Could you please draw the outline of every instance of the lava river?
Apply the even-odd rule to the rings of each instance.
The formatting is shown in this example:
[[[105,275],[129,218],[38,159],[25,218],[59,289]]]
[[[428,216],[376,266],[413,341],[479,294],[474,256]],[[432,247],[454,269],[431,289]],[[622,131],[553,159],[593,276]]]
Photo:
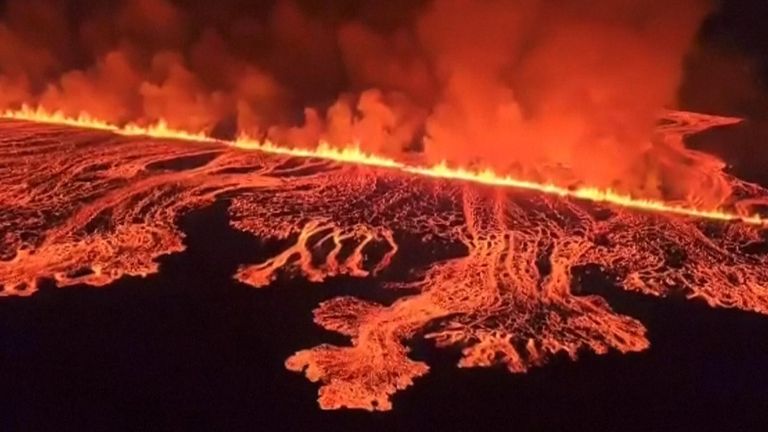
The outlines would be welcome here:
[[[32,295],[41,279],[53,279],[59,287],[78,284],[104,286],[123,276],[142,276],[158,271],[158,256],[184,251],[183,234],[175,224],[182,214],[227,199],[231,226],[261,239],[278,239],[287,247],[266,261],[243,264],[233,278],[263,290],[280,274],[318,282],[342,275],[364,278],[404,294],[389,306],[348,296],[323,302],[314,310],[316,324],[349,337],[349,346],[322,345],[300,350],[285,361],[286,367],[320,384],[318,402],[322,408],[392,409],[390,396],[429,371],[429,365],[409,358],[408,341],[423,336],[442,346],[462,349],[460,367],[504,366],[515,373],[543,364],[560,352],[575,359],[580,352],[639,351],[649,347],[645,326],[636,319],[615,313],[600,295],[576,295],[584,269],[599,269],[620,288],[662,297],[675,293],[703,300],[713,307],[728,307],[768,314],[768,251],[765,227],[652,212],[511,188],[435,178],[413,172],[239,149],[217,142],[196,142],[115,135],[110,132],[18,121],[2,121],[0,133],[0,295]],[[374,277],[388,272],[406,237],[418,239],[419,248],[435,245],[456,251],[455,256],[413,270],[401,280]],[[662,130],[673,139],[707,126],[706,117],[672,116]],[[768,191],[733,179],[734,194],[748,201],[762,200]]]

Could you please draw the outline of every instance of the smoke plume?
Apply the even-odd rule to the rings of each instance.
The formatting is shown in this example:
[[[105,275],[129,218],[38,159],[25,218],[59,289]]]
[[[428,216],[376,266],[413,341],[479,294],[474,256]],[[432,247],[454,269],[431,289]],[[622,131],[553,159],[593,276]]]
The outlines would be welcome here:
[[[660,110],[674,106],[685,56],[709,8],[706,1],[604,0],[516,0],[350,1],[336,2],[279,0],[275,2],[221,1],[124,0],[108,2],[89,0],[10,0],[4,5],[0,30],[0,108],[13,108],[27,102],[77,115],[81,110],[108,121],[149,123],[164,118],[172,127],[223,134],[246,133],[291,145],[311,146],[324,139],[339,145],[358,142],[364,149],[393,156],[414,151],[428,163],[446,160],[455,164],[482,166],[529,178],[568,184],[586,183],[656,197],[721,201],[728,191],[695,186],[722,168],[716,160],[688,151],[679,143],[662,143],[652,135]]]

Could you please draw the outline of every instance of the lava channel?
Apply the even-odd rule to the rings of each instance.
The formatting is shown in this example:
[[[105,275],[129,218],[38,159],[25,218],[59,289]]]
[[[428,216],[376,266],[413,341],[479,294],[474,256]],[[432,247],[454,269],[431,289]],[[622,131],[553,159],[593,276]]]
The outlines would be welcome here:
[[[402,289],[400,299],[387,305],[347,296],[324,301],[313,311],[316,324],[350,338],[347,346],[325,344],[300,350],[286,360],[285,366],[320,384],[318,402],[323,409],[349,408],[389,410],[392,396],[429,371],[428,364],[410,358],[408,344],[416,338],[427,338],[439,346],[461,349],[460,368],[501,365],[518,374],[563,353],[575,359],[580,353],[637,352],[650,346],[642,322],[614,312],[602,296],[578,294],[580,269],[598,267],[622,289],[660,297],[681,293],[712,305],[768,314],[768,250],[764,225],[693,218],[669,212],[643,212],[616,205],[479,182],[456,181],[397,169],[277,152],[249,151],[214,140],[159,139],[135,134],[127,137],[106,126],[88,129],[20,121],[2,121],[0,133],[0,295],[33,295],[41,279],[53,279],[59,287],[78,284],[106,285],[122,277],[147,275],[158,271],[157,257],[184,250],[183,235],[175,223],[181,215],[226,197],[232,227],[260,239],[278,240],[285,247],[263,262],[243,263],[232,278],[258,288],[268,288],[278,275],[301,277],[318,283],[341,275],[364,278],[384,289]],[[408,248],[443,248],[458,252],[412,269],[408,277],[391,269],[408,265],[404,239],[411,239]],[[718,121],[672,115],[663,132],[674,138]],[[767,190],[732,179],[737,195],[753,201],[766,198]]]

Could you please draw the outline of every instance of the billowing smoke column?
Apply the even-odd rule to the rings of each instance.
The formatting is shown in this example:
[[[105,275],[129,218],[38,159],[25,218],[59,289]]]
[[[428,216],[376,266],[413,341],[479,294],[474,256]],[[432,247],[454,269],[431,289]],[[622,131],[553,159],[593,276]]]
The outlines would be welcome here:
[[[77,115],[81,111],[114,122],[166,120],[173,127],[222,134],[242,132],[291,145],[312,146],[321,138],[340,145],[356,142],[367,150],[393,155],[418,149],[429,163],[445,159],[454,164],[477,164],[532,179],[615,188],[645,196],[719,204],[730,192],[720,177],[720,161],[686,150],[680,142],[664,142],[651,136],[660,109],[674,105],[683,59],[709,7],[700,0],[664,2],[649,0],[572,0],[565,2],[538,0],[436,0],[429,2],[278,2],[256,6],[244,1],[199,2],[163,0],[126,0],[102,3],[93,0],[8,0],[0,27],[0,109],[31,103]]]

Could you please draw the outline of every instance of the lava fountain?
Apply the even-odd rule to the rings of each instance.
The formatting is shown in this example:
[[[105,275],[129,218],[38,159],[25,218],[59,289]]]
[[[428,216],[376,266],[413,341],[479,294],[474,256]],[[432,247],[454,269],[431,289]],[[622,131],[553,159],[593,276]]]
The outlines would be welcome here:
[[[429,372],[429,365],[409,357],[408,341],[423,335],[441,347],[459,347],[462,353],[459,367],[505,366],[510,372],[521,373],[563,352],[574,359],[582,352],[638,352],[650,346],[642,322],[616,313],[600,295],[575,295],[582,269],[597,267],[623,289],[663,297],[677,292],[712,305],[768,314],[768,251],[764,219],[740,211],[712,210],[638,199],[608,191],[585,188],[571,189],[445,166],[420,167],[365,153],[353,147],[320,146],[315,150],[290,148],[246,138],[228,142],[169,128],[165,125],[120,127],[85,115],[73,118],[29,108],[7,113],[0,126],[0,282],[2,295],[32,295],[41,279],[53,279],[59,287],[80,284],[103,286],[124,276],[144,276],[158,271],[158,256],[184,251],[183,234],[174,223],[182,214],[224,198],[229,202],[230,225],[257,238],[280,240],[284,248],[266,261],[242,265],[233,277],[244,284],[266,289],[279,274],[320,282],[341,275],[366,278],[386,289],[402,289],[402,296],[389,306],[346,296],[323,302],[314,311],[316,324],[350,338],[349,346],[322,345],[298,351],[286,360],[285,366],[320,384],[318,401],[322,408],[392,409],[390,396]],[[417,247],[437,246],[457,253],[415,269],[405,280],[387,272],[403,252],[403,239],[416,239]],[[658,132],[674,139],[735,120],[673,111]],[[735,196],[744,202],[764,202],[768,190],[729,177]]]

